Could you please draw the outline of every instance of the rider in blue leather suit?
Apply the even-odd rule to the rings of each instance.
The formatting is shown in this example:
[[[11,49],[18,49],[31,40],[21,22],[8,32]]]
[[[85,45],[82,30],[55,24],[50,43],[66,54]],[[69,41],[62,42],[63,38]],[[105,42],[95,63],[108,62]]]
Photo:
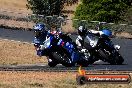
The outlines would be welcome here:
[[[34,28],[35,38],[34,36],[34,41],[33,42],[37,52],[37,55],[42,56],[42,50],[39,49],[41,44],[42,46],[43,44],[43,43],[47,35],[48,30],[47,32],[45,24],[39,23],[38,23],[34,26],[33,30]]]

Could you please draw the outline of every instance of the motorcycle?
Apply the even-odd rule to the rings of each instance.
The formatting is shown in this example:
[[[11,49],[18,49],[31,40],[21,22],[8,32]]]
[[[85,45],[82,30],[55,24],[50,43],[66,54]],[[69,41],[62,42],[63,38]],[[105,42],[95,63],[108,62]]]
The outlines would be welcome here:
[[[48,64],[50,67],[54,67],[58,64],[62,64],[64,66],[68,67],[75,66],[77,64],[84,66],[88,66],[89,65],[89,61],[91,57],[90,56],[88,53],[86,57],[86,54],[82,53],[80,53],[78,49],[76,47],[75,43],[73,42],[72,41],[67,35],[57,35],[53,34],[55,35],[49,35],[44,42],[43,45],[40,45],[38,52],[39,53],[44,56],[47,56],[48,58]]]
[[[93,57],[94,60],[92,61],[94,62],[100,59],[101,60],[105,62],[107,62],[113,65],[118,65],[123,63],[124,61],[123,57],[119,54],[119,50],[120,46],[116,45],[113,44],[109,37],[105,35],[101,35],[101,36],[97,34],[94,34],[89,31],[88,32],[86,38],[85,38],[87,42],[84,43],[84,47],[89,50],[89,51]]]
[[[65,35],[59,37],[61,38],[58,43],[59,46],[67,51],[67,54],[70,59],[72,63],[72,66],[76,65],[75,64],[83,66],[85,66],[85,67],[89,65],[90,63],[91,57],[88,51],[86,50],[79,50],[76,45],[75,42],[73,42],[71,38],[69,36]],[[61,51],[60,54],[62,53]],[[88,53],[83,53],[86,52]]]

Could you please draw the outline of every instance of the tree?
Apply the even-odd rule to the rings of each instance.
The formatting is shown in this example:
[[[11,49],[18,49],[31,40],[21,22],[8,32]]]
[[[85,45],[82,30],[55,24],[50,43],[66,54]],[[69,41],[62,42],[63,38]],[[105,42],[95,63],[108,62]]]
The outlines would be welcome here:
[[[28,9],[31,9],[32,10],[34,14],[49,15],[59,15],[62,9],[63,3],[62,1],[64,0],[27,0],[28,4],[27,5]]]
[[[60,15],[63,8],[64,3],[70,4],[74,4],[78,2],[78,0],[31,0],[27,0],[28,4],[27,5],[28,9],[31,9],[32,10],[34,14],[49,15]],[[71,3],[68,2],[70,1]]]
[[[131,5],[132,1],[130,0],[82,0],[82,4],[80,4],[77,8],[77,9],[75,13],[75,18],[83,19],[91,21],[92,20],[104,21],[109,22],[118,22],[116,21],[121,20],[120,16],[124,15],[124,14]]]

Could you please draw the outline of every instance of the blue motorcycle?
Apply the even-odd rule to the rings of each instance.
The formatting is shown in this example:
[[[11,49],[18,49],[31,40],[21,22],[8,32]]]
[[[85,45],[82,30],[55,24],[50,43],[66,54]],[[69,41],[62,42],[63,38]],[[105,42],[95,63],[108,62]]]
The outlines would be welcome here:
[[[111,32],[109,30],[105,29],[103,30],[102,30],[104,34],[100,36],[98,35],[96,35],[92,33],[91,33],[89,30],[87,35],[86,37],[87,43],[86,41],[84,45],[85,47],[85,48],[89,50],[89,51],[93,57],[94,60],[92,61],[96,61],[100,59],[105,62],[107,62],[111,64],[118,65],[123,63],[124,61],[123,57],[119,54],[119,47],[115,47],[115,46],[112,42],[109,37],[111,36]]]
[[[57,65],[58,64],[62,64],[64,66],[68,67],[75,66],[77,64],[84,66],[88,66],[89,64],[90,57],[89,53],[87,56],[83,53],[81,53],[76,47],[75,43],[73,42],[72,41],[68,36],[63,34],[61,35],[54,35],[50,34],[43,43],[42,47],[40,44],[40,48],[38,52],[38,56],[40,54],[43,56],[47,56],[48,58],[48,65],[51,67],[53,67]]]

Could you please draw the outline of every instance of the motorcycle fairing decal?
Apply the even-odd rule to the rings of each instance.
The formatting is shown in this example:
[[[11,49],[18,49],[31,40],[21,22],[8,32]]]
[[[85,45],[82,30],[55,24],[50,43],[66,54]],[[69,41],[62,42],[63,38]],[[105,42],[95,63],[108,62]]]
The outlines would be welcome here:
[[[64,46],[65,50],[66,48],[68,52],[69,52],[73,63],[77,61],[78,61],[79,58],[77,57],[79,57],[77,53],[73,50],[74,48],[74,47],[71,43],[67,42],[66,42]]]
[[[73,45],[68,42],[67,42],[64,47],[65,48],[67,49],[69,53],[72,53],[73,51]]]
[[[61,45],[61,44],[63,41],[61,38],[58,43],[57,44],[57,45]]]
[[[48,49],[51,47],[51,42],[53,38],[54,37],[48,37],[50,38],[46,38],[46,40],[44,42],[44,46],[47,50]]]
[[[65,43],[61,38],[57,44],[58,45],[64,46]]]

